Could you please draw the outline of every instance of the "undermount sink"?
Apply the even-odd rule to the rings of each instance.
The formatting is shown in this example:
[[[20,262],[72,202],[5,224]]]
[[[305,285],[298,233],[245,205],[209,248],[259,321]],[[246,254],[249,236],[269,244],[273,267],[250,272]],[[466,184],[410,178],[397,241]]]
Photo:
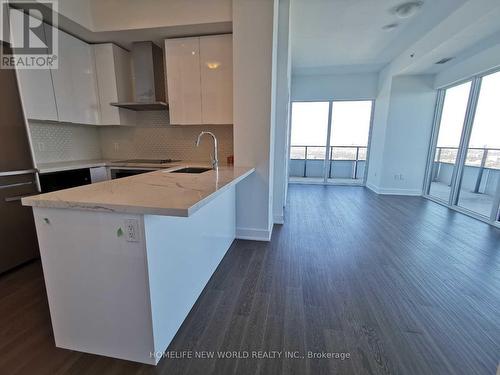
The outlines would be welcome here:
[[[212,170],[211,168],[192,167],[185,167],[187,168],[183,168],[176,170],[175,170],[170,173],[188,173],[197,174]]]

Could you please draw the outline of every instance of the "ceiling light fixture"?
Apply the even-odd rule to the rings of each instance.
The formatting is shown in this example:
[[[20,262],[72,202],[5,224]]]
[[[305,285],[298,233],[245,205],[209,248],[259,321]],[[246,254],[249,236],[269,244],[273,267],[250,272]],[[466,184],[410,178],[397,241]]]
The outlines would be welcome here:
[[[221,64],[220,62],[214,61],[210,61],[206,63],[206,65],[209,69],[213,70],[219,68],[219,67]]]
[[[400,18],[409,18],[413,16],[420,10],[424,3],[423,1],[409,1],[396,6],[390,10],[393,13]]]
[[[386,31],[391,31],[397,28],[400,25],[397,23],[392,23],[390,24],[385,25],[381,28]]]
[[[448,57],[444,58],[436,62],[435,64],[439,65],[444,64],[454,59],[454,57]]]

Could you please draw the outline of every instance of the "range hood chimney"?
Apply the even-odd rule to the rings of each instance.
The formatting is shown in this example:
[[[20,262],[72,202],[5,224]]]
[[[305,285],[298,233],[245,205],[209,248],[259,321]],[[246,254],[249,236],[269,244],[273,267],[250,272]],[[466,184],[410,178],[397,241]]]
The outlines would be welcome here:
[[[134,92],[134,97],[132,102],[125,102],[109,103],[112,105],[118,107],[136,111],[166,110],[168,106],[166,102],[164,70],[163,53],[161,48],[151,42],[134,42],[132,46],[132,65],[133,69],[132,73]]]

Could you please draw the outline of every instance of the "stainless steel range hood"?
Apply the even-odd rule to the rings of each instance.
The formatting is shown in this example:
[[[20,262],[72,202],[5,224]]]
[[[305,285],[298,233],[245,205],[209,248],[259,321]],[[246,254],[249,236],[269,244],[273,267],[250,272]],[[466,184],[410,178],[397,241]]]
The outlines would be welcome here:
[[[118,107],[136,111],[167,110],[169,105],[166,102],[163,53],[161,48],[151,42],[134,42],[132,48],[132,56],[134,97],[132,102],[121,102],[109,103],[112,105]]]

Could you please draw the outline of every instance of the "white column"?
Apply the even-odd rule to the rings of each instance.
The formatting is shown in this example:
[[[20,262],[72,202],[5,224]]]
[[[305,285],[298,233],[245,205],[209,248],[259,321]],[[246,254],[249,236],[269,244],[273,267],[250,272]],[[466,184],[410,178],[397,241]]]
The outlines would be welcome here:
[[[290,22],[289,23],[290,12],[290,0],[280,0],[279,4],[278,25],[277,71],[276,104],[275,116],[276,122],[275,130],[274,155],[274,176],[273,215],[274,223],[283,223],[284,219],[284,208],[286,201],[286,195],[288,179],[288,154],[290,123],[289,125],[290,105],[291,75]]]
[[[272,119],[273,85],[273,40],[275,17],[275,0],[233,0],[233,66],[234,144],[235,166],[255,166],[256,172],[240,183],[237,188],[237,238],[260,240],[269,240],[273,226],[272,209],[272,172],[274,165],[272,153],[274,119]]]

